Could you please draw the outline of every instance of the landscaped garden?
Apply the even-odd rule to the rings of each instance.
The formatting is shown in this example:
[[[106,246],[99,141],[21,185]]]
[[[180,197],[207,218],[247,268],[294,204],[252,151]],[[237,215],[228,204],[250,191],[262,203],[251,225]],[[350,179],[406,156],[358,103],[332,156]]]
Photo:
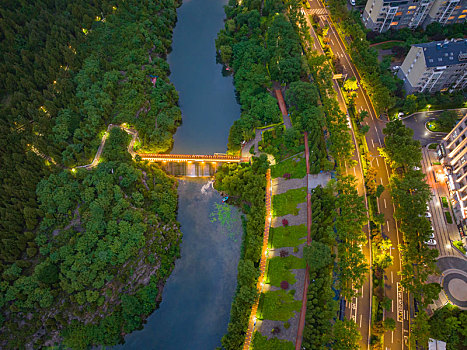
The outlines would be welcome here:
[[[287,215],[287,214],[298,215],[299,211],[297,207],[298,204],[304,202],[306,199],[306,188],[304,187],[302,188],[292,189],[284,193],[277,195],[273,196],[273,215],[276,217]]]
[[[274,249],[284,247],[296,247],[305,242],[307,233],[306,232],[306,224],[301,224],[303,225],[287,226],[271,227],[270,232],[269,243],[270,241],[270,247]]]

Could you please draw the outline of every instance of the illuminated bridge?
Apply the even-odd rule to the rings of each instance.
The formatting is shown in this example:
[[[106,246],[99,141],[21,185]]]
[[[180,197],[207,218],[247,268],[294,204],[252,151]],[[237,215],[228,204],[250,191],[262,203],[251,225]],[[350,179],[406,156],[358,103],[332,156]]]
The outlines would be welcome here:
[[[227,163],[231,163],[248,162],[248,158],[243,158],[241,157],[222,154],[208,155],[192,155],[170,154],[158,154],[142,153],[138,153],[141,159],[150,161],[155,162],[196,162]]]
[[[250,158],[247,158],[222,154],[206,155],[193,155],[171,154],[161,154],[140,153],[136,154],[143,160],[160,163],[163,169],[168,173],[175,176],[202,177],[208,177],[213,176],[216,171],[219,164],[232,163],[248,162]]]

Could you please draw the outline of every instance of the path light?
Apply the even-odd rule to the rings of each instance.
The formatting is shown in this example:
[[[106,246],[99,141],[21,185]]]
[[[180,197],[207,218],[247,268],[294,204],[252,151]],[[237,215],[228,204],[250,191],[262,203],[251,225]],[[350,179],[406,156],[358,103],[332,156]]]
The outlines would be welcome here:
[[[76,168],[72,168],[71,171],[73,173],[77,172],[76,171]]]

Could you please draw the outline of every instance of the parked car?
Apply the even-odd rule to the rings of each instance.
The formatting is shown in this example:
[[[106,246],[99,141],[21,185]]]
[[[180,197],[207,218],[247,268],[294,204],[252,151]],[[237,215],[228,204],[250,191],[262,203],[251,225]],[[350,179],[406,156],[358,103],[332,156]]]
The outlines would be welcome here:
[[[434,246],[436,245],[436,240],[432,238],[425,242],[427,245]]]
[[[357,5],[356,4],[356,1],[354,0],[350,0],[350,4],[353,6]]]

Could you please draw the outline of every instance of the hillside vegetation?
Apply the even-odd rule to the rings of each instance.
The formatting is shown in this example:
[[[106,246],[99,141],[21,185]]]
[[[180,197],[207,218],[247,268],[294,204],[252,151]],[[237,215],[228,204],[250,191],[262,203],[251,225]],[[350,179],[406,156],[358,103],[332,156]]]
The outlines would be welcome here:
[[[106,0],[86,1],[45,0],[38,2],[4,1],[0,7],[0,51],[0,116],[0,180],[0,272],[2,279],[0,286],[0,348],[38,348],[60,342],[75,349],[86,348],[90,345],[113,345],[123,340],[124,335],[140,327],[143,320],[156,308],[165,281],[179,252],[181,234],[176,220],[177,200],[177,184],[156,166],[132,161],[127,151],[129,136],[119,128],[112,129],[103,152],[101,162],[94,170],[74,169],[79,165],[91,163],[107,125],[126,123],[139,131],[138,147],[157,152],[168,151],[173,144],[172,136],[181,120],[177,92],[168,79],[170,72],[166,57],[170,49],[179,0],[110,2]]]

